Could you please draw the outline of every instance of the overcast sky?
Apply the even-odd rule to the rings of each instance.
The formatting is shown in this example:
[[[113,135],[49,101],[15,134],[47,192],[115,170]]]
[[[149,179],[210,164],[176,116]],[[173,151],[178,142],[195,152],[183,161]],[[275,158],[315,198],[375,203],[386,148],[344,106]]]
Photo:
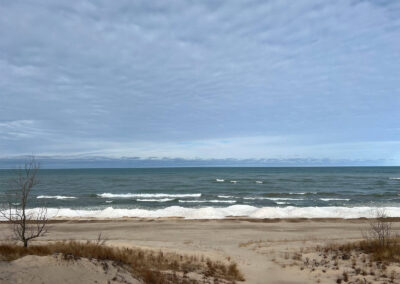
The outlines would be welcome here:
[[[152,157],[218,159],[232,158],[243,159],[285,159],[376,160],[388,165],[400,165],[400,1],[312,0],[243,1],[239,0],[215,1],[135,1],[5,0],[0,2],[0,158],[28,154],[58,156]]]

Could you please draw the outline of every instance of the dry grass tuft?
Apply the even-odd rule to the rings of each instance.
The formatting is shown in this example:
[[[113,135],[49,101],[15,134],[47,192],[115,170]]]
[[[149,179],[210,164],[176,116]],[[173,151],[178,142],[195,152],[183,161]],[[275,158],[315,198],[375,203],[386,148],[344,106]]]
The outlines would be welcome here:
[[[383,262],[400,262],[400,237],[396,237],[388,240],[386,245],[382,245],[379,240],[364,240],[357,242],[349,243],[341,245],[333,245],[327,246],[322,249],[325,252],[340,252],[343,256],[347,256],[354,252],[358,252],[363,253],[369,255],[372,261]]]
[[[308,269],[311,272],[321,270],[323,273],[327,271],[342,271],[342,274],[337,274],[336,283],[400,283],[399,273],[400,253],[400,237],[393,237],[389,239],[385,239],[385,244],[378,239],[370,239],[349,243],[341,244],[333,243],[323,246],[318,246],[310,250],[307,254],[303,254],[297,264]],[[297,254],[293,259],[298,259]]]
[[[218,283],[234,283],[245,279],[238,269],[236,263],[231,263],[227,264],[193,256],[170,253],[158,252],[135,248],[122,248],[106,246],[102,243],[90,242],[64,241],[62,242],[56,242],[43,245],[33,245],[27,248],[13,244],[0,244],[0,260],[12,261],[27,255],[33,255],[44,256],[56,254],[62,254],[64,259],[72,261],[82,258],[113,261],[116,264],[122,266],[128,270],[136,277],[143,280],[146,283],[156,284],[171,283]],[[191,272],[201,275],[208,281],[192,279],[186,276]]]

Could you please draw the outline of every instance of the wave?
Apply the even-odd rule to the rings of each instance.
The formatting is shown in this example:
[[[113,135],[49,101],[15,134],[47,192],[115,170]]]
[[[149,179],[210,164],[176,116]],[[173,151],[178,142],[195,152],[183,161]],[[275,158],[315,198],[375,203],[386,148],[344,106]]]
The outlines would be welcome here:
[[[350,201],[350,199],[340,198],[320,198],[320,200],[325,201]]]
[[[105,198],[175,198],[196,197],[201,197],[201,193],[191,194],[170,194],[156,193],[152,194],[148,193],[135,193],[117,194],[107,193],[103,193],[101,194],[97,194],[98,197]]]
[[[179,203],[205,203],[208,201],[206,200],[178,200]]]
[[[218,198],[236,198],[234,196],[224,195],[218,195]]]
[[[226,180],[222,179],[216,179],[216,182],[224,182]]]
[[[260,181],[256,181],[257,184],[262,184],[264,182]]]
[[[267,196],[276,197],[288,195],[337,195],[336,193],[328,192],[330,193],[322,192],[269,192],[265,194]]]
[[[54,196],[46,195],[42,195],[35,197],[38,199],[56,199],[60,200],[67,199],[76,199],[76,197],[72,196],[62,196],[58,195]]]
[[[236,180],[232,180],[229,182],[236,184],[238,182]]]
[[[177,202],[184,203],[229,203],[233,204],[231,203],[236,203],[236,200],[180,200]]]
[[[289,200],[293,201],[306,200],[302,198],[267,198],[274,201],[281,200]]]
[[[163,198],[161,199],[137,199],[137,201],[142,202],[166,202],[176,200],[173,198]]]
[[[264,200],[269,199],[271,198],[261,197],[243,197],[244,200]]]
[[[290,200],[294,201],[299,200],[305,200],[301,198],[288,198],[284,197],[280,198],[276,197],[245,197],[242,199],[249,200],[270,200],[274,201],[281,200]]]
[[[400,177],[390,177],[392,178],[388,178],[391,180],[400,180]]]
[[[170,217],[181,217],[187,219],[221,219],[229,217],[238,217],[259,218],[263,219],[268,218],[342,218],[347,219],[351,218],[374,217],[374,213],[377,207],[296,207],[292,206],[280,207],[267,207],[259,208],[247,205],[230,205],[232,206],[221,208],[208,207],[196,208],[189,208],[177,206],[172,206],[161,209],[154,210],[138,209],[125,209],[109,207],[104,209],[92,210],[78,210],[67,208],[48,208],[47,212],[49,218],[113,218],[132,217],[147,218]],[[382,207],[390,217],[400,217],[400,207]],[[41,209],[27,209],[28,214],[37,212]]]

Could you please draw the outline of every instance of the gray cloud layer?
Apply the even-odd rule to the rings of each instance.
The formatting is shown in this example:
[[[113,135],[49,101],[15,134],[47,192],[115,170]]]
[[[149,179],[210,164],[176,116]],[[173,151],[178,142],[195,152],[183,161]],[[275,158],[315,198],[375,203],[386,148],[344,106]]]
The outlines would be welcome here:
[[[41,0],[37,1],[1,1],[0,9],[0,157],[33,153],[53,155],[85,154],[89,155],[124,156],[195,157],[286,158],[307,157],[341,159],[388,159],[400,163],[400,111],[400,1],[324,1],[320,0],[294,1],[63,1]]]

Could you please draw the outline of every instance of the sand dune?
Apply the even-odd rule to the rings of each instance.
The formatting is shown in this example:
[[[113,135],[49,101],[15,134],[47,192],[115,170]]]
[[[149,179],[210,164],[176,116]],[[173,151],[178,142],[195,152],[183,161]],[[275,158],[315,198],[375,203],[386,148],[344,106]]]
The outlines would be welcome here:
[[[114,246],[137,247],[176,252],[193,255],[203,255],[215,260],[225,261],[229,259],[235,260],[246,279],[245,283],[318,283],[335,283],[336,272],[323,275],[317,275],[305,270],[301,271],[298,266],[282,266],[281,260],[286,253],[291,253],[300,249],[333,242],[345,242],[361,239],[361,230],[367,227],[364,220],[332,220],[328,219],[312,220],[271,220],[267,221],[234,219],[228,220],[201,220],[157,219],[121,219],[117,220],[96,220],[91,221],[77,220],[62,221],[52,224],[48,235],[40,241],[65,240],[72,239],[79,240],[96,239],[99,232],[108,239],[107,244]],[[56,283],[77,283],[69,280],[68,274],[72,276],[87,273],[85,280],[91,283],[92,279],[98,279],[99,283],[104,283],[110,275],[121,273],[127,278],[126,273],[114,271],[105,274],[100,265],[82,259],[84,265],[61,266],[57,264],[57,260],[50,257],[36,259],[30,268],[30,259],[25,258],[10,264],[1,263],[0,269],[2,277],[8,281],[17,279],[4,277],[11,274],[18,269],[34,275],[34,279],[40,279],[44,283],[52,283],[54,274],[62,278]],[[8,234],[6,225],[0,224],[0,237],[3,238]],[[45,270],[35,270],[35,265],[41,261],[49,268]],[[395,223],[395,229],[399,229],[399,223]],[[24,265],[28,265],[28,270],[24,269]]]
[[[131,274],[122,268],[114,265],[108,261],[104,261],[90,260],[82,258],[77,260],[69,261],[62,259],[60,255],[50,256],[35,256],[29,255],[11,262],[0,262],[0,283],[9,284],[26,283],[33,284],[68,283],[72,284],[81,283],[121,283],[138,284],[140,282],[132,277]]]

